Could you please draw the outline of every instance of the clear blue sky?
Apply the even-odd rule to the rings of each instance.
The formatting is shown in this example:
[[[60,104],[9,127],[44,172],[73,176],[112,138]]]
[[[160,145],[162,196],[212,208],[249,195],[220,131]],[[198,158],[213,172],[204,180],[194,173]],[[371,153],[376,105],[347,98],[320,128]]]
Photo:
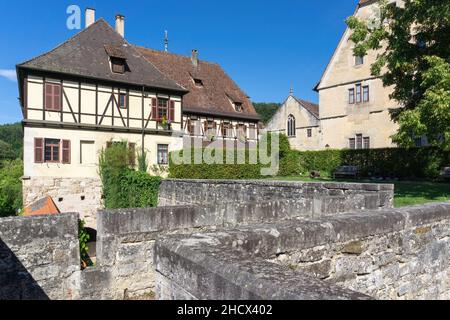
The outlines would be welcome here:
[[[219,63],[227,72],[255,102],[281,102],[287,97],[291,84],[297,97],[317,102],[317,95],[312,89],[321,76],[345,28],[344,19],[354,12],[358,0],[278,0],[274,1],[258,0],[151,0],[144,1],[126,0],[91,0],[73,1],[57,0],[17,1],[1,1],[0,6],[2,17],[0,32],[2,47],[0,51],[0,124],[20,121],[22,117],[17,99],[18,95],[17,83],[9,79],[16,64],[48,51],[75,34],[77,30],[68,30],[66,26],[67,15],[66,10],[69,5],[76,4],[82,9],[82,20],[84,26],[84,8],[95,7],[97,18],[102,17],[114,26],[114,15],[119,12],[126,16],[125,36],[129,42],[162,50],[164,29],[169,31],[171,52],[188,55],[193,48],[199,49],[200,59]]]

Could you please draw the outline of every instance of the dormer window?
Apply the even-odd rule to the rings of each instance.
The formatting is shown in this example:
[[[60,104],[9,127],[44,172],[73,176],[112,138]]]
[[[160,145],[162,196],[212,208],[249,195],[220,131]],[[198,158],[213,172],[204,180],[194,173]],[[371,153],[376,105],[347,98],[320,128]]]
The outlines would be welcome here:
[[[111,63],[112,71],[115,73],[124,74],[125,72],[125,61],[124,59],[116,58],[111,58]]]
[[[235,101],[234,106],[236,112],[241,112],[243,111],[243,107],[241,102],[236,102]]]
[[[203,86],[203,82],[202,80],[197,78],[193,78],[194,83],[196,87],[203,87],[204,85]]]
[[[127,70],[126,56],[120,47],[111,46],[109,45],[105,45],[105,49],[108,56],[109,56],[111,65],[111,69],[113,73],[124,74]]]

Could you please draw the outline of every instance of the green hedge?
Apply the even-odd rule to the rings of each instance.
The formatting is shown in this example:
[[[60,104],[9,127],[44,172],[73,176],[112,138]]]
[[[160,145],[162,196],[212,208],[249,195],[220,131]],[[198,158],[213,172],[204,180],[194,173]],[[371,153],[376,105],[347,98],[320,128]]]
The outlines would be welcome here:
[[[318,170],[330,174],[338,167],[344,165],[354,165],[359,167],[363,176],[372,176],[395,177],[403,179],[409,178],[434,179],[438,177],[442,167],[450,165],[450,152],[434,147],[427,147],[423,148],[413,148],[409,149],[399,148],[372,149],[362,150],[333,150],[305,152],[298,152],[301,165],[307,171]]]
[[[172,156],[170,157],[169,172],[169,177],[177,179],[219,179],[223,180],[236,179],[261,179],[261,171],[262,165],[258,163],[254,164],[249,163],[249,151],[247,150],[245,154],[246,159],[245,164],[225,164],[226,162],[226,151],[223,152],[223,164],[175,164],[173,161]],[[191,163],[194,163],[195,152],[204,152],[204,150],[198,149],[191,151]],[[212,150],[210,155],[214,156],[216,151]],[[178,155],[183,156],[183,151],[180,151]],[[236,153],[234,160],[236,162]]]

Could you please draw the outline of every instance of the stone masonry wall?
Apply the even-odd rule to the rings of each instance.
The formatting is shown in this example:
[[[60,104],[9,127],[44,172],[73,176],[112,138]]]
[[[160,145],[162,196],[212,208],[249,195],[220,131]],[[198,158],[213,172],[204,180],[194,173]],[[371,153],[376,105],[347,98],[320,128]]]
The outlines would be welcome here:
[[[96,211],[102,208],[102,185],[100,179],[90,178],[64,178],[41,177],[37,178],[23,179],[23,195],[24,205],[26,206],[46,196],[51,196],[61,212],[79,212],[82,219],[86,221],[86,226],[92,228],[96,229]]]
[[[288,200],[301,202],[306,199],[310,201],[310,205],[313,206],[312,200],[317,199],[315,206],[320,205],[320,200],[334,198],[338,200],[340,212],[358,209],[368,209],[389,208],[393,207],[394,186],[389,184],[338,183],[314,183],[267,181],[199,180],[181,180],[169,179],[163,181],[160,189],[159,202],[160,206],[169,205],[196,204],[201,205],[223,203],[251,203],[274,200],[279,201]]]
[[[158,239],[155,245],[155,256],[157,297],[162,299],[365,299],[370,297],[381,299],[450,299],[450,203],[440,203],[396,209],[357,212],[316,219],[296,219],[209,232],[185,235],[169,235]]]
[[[43,300],[50,299],[76,299],[78,295],[77,280],[79,276],[80,264],[80,259],[78,235],[78,214],[62,214],[61,215],[24,218],[17,217],[0,219],[0,300],[37,299]]]

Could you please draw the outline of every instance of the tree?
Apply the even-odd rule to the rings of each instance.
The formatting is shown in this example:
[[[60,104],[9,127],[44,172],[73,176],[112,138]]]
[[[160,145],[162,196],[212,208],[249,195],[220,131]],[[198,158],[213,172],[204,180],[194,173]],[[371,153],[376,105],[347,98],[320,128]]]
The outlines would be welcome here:
[[[13,216],[17,215],[22,208],[22,183],[21,178],[23,175],[23,164],[21,160],[15,160],[13,161],[6,161],[2,162],[0,169],[0,217]]]
[[[355,56],[365,56],[369,50],[376,50],[380,52],[371,69],[373,75],[381,77],[384,86],[393,86],[393,92],[390,97],[399,102],[402,108],[391,111],[391,118],[399,124],[399,132],[393,136],[393,141],[402,146],[409,147],[414,145],[414,137],[427,136],[430,143],[449,149],[450,146],[450,2],[439,0],[405,0],[404,6],[397,6],[389,3],[385,0],[379,0],[379,6],[380,10],[377,18],[371,21],[364,21],[354,17],[347,18],[347,24],[353,32],[350,38],[355,44],[354,52]]]
[[[256,111],[260,116],[263,123],[268,123],[280,107],[280,104],[276,103],[253,103],[254,106]]]

